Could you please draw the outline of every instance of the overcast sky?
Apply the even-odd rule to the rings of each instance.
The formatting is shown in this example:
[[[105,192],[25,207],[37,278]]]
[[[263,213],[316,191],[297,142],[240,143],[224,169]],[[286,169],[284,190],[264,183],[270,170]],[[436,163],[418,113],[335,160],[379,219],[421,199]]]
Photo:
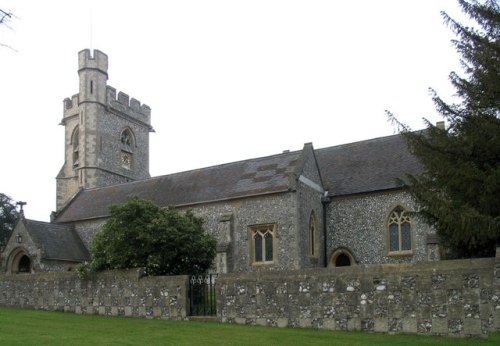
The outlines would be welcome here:
[[[99,49],[109,56],[109,84],[150,106],[152,110],[152,124],[156,132],[150,135],[150,174],[154,176],[301,149],[304,143],[311,141],[316,149],[394,134],[394,126],[387,121],[385,110],[389,110],[414,129],[422,129],[424,116],[433,122],[440,121],[427,90],[431,87],[447,100],[455,93],[447,78],[452,70],[460,72],[458,56],[450,42],[453,37],[439,13],[443,10],[456,17],[462,15],[454,0],[404,1],[399,0],[315,1],[275,1],[271,0],[231,1],[101,1],[2,0],[0,8],[16,14],[9,24],[12,28],[0,27],[0,43],[14,48],[0,47],[0,139],[1,143],[0,190],[16,200],[27,201],[26,218],[47,221],[55,208],[56,176],[64,161],[64,128],[58,125],[63,115],[63,99],[78,92],[77,53],[84,48]]]

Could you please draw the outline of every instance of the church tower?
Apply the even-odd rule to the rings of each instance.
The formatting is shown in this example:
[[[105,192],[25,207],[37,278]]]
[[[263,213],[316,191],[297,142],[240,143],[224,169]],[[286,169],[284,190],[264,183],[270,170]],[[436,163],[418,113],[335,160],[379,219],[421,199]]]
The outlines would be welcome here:
[[[150,119],[151,109],[123,92],[116,93],[116,89],[107,85],[108,73],[108,56],[100,51],[94,49],[93,54],[87,49],[78,53],[79,93],[63,101],[64,105],[62,124],[65,128],[65,162],[57,177],[57,212],[81,189],[95,188],[149,178],[149,132],[153,131]]]

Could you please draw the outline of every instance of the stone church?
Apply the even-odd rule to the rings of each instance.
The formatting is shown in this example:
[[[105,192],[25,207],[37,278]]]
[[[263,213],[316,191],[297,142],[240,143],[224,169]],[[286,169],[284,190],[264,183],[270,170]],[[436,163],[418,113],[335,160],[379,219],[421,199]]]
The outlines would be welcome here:
[[[204,220],[205,230],[216,237],[218,248],[213,270],[220,273],[266,270],[291,270],[308,268],[439,260],[437,238],[433,230],[411,213],[416,209],[415,202],[399,181],[408,173],[417,174],[421,169],[419,162],[410,154],[402,136],[395,135],[325,148],[316,149],[308,142],[299,150],[151,178],[149,172],[149,134],[153,129],[151,122],[151,108],[108,85],[108,56],[100,51],[82,50],[78,55],[79,93],[64,100],[62,124],[65,128],[65,161],[57,177],[57,206],[50,223],[26,219],[22,213],[19,221],[1,255],[2,270],[11,273],[72,270],[76,264],[90,258],[88,250],[94,236],[106,221],[110,204],[125,203],[128,197],[135,196],[150,200],[161,206],[174,206],[180,210],[190,209]]]

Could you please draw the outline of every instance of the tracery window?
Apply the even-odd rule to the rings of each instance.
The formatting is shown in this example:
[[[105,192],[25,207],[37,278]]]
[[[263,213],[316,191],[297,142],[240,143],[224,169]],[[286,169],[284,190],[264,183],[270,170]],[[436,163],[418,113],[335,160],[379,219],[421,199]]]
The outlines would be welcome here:
[[[130,130],[126,129],[122,132],[120,139],[123,146],[124,145],[126,147],[131,148],[132,144],[132,136]]]
[[[120,141],[122,144],[122,148],[129,151],[132,151],[134,144],[134,136],[129,128],[125,128],[120,135]]]
[[[407,254],[412,252],[412,246],[411,221],[405,210],[401,206],[397,206],[391,213],[389,217],[388,225],[389,239],[389,254]]]
[[[275,227],[272,223],[268,225],[263,225],[251,226],[249,230],[250,234],[251,244],[250,242],[252,261],[253,264],[270,264],[274,262],[275,256],[275,252],[274,248],[275,244]]]
[[[126,169],[131,169],[132,165],[132,155],[134,144],[134,138],[132,133],[130,129],[126,128],[121,133],[120,138],[121,146],[121,150],[120,159],[122,167]]]

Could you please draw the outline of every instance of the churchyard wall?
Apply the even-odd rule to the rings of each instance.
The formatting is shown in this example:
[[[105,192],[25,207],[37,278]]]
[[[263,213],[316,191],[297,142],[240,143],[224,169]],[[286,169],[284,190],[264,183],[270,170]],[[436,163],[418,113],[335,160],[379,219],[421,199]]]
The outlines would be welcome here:
[[[373,332],[408,333],[455,336],[484,336],[490,331],[500,331],[500,257],[495,258],[402,264],[364,265],[323,269],[310,269],[295,271],[248,273],[237,273],[220,276],[217,283],[218,305],[218,317],[222,322],[283,327],[308,327],[333,330],[359,330]]]
[[[186,318],[188,310],[188,276],[154,277],[142,277],[142,270],[132,270],[128,271],[109,271],[90,275],[87,279],[81,280],[75,272],[57,273],[47,273],[8,275],[0,275],[0,306],[2,306],[72,312],[80,314],[91,314],[172,319],[177,320]]]
[[[359,330],[371,332],[412,333],[429,335],[468,336],[486,336],[489,331],[500,331],[500,247],[495,258],[430,262],[409,264],[357,265],[359,266],[285,271],[270,271],[220,274],[217,280],[217,317],[220,322],[285,327],[307,327],[332,330]],[[0,275],[0,306],[64,311],[85,314],[115,315],[171,319],[188,319],[189,276],[155,277],[144,277],[141,270],[125,271],[112,271],[90,275],[87,279],[80,280],[75,272],[8,275]]]

